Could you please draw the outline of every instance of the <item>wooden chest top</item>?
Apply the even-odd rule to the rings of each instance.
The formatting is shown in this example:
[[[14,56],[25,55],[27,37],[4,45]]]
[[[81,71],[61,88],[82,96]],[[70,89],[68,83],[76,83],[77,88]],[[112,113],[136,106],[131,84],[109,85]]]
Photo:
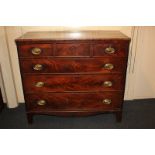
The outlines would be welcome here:
[[[36,41],[35,42],[45,41],[62,40],[100,40],[104,39],[104,40],[108,39],[113,40],[119,39],[124,40],[129,40],[131,39],[119,31],[58,31],[48,32],[43,31],[45,32],[29,32],[25,34],[16,40],[17,44],[19,42]]]

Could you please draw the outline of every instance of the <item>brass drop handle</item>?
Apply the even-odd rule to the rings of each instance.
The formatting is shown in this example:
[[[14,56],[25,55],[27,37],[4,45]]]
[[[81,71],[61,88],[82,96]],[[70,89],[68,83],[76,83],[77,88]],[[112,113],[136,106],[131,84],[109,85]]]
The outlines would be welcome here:
[[[38,100],[37,103],[39,106],[44,106],[46,103],[46,101],[44,100]]]
[[[113,83],[110,81],[104,81],[103,85],[106,87],[112,87]]]
[[[33,69],[37,71],[41,71],[43,69],[43,65],[39,64],[37,64],[33,66]]]
[[[44,82],[38,82],[34,85],[39,88],[39,87],[43,87],[44,86]]]
[[[31,53],[34,55],[40,55],[42,51],[40,48],[32,48]]]
[[[111,104],[112,100],[111,102],[111,99],[104,99],[102,102],[102,103],[107,105]]]
[[[110,54],[116,53],[115,52],[115,48],[114,48],[110,46],[110,47],[105,48],[105,53]]]
[[[108,63],[104,65],[104,69],[111,70],[114,68],[114,65],[110,63]]]

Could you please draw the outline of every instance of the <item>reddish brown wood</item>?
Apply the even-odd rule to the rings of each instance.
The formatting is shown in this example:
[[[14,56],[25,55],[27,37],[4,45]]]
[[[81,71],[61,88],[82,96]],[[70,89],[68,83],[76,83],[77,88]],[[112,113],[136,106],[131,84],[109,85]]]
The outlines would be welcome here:
[[[29,32],[20,37],[21,38],[16,39],[16,43],[18,44],[27,43],[45,43],[53,41],[63,41],[61,42],[70,41],[75,41],[80,40],[87,41],[104,40],[121,40],[130,41],[130,38],[125,35],[119,31],[101,31],[101,30],[96,31],[92,30],[94,31],[65,31],[43,32]]]
[[[101,93],[46,93],[42,94],[38,93],[32,94],[26,94],[26,96],[27,108],[32,111],[42,111],[40,110],[47,111],[57,111],[55,110],[62,111],[86,111],[102,111],[110,109],[115,109],[120,108],[121,102],[121,98],[122,92],[114,92],[116,93],[108,92],[105,92]],[[40,100],[45,100],[47,104],[39,106],[36,102]],[[112,103],[110,104],[104,104],[103,101],[105,99],[111,99]]]
[[[116,40],[112,41],[106,40],[104,41],[102,41],[94,43],[93,48],[93,56],[97,57],[98,56],[113,57],[127,57],[128,53],[128,48],[129,48],[128,44],[129,43],[123,40]],[[105,51],[105,50],[107,47],[111,47],[115,49],[115,52],[111,54],[107,54]]]
[[[118,121],[120,121],[122,116],[122,108],[124,95],[126,71],[129,45],[130,39],[121,33],[112,31],[86,31],[82,32],[32,32],[28,33],[16,40],[18,50],[19,60],[25,99],[26,103],[26,109],[28,122],[32,123],[34,114],[44,114],[60,116],[82,116],[93,115],[108,112],[114,112]],[[30,50],[34,47],[43,49],[40,55],[33,55]],[[102,86],[105,80],[113,82],[113,86],[109,88]],[[111,70],[104,69],[104,65],[108,63],[114,64],[114,68]],[[104,51],[108,47],[115,48],[115,53],[108,54]],[[32,68],[37,64],[41,64],[44,68],[40,71],[36,71]],[[40,88],[35,87],[36,82],[45,82],[44,86]],[[37,104],[37,100],[45,100],[47,104],[40,106]],[[113,101],[111,104],[104,104],[102,101],[107,98]]]
[[[27,94],[28,93],[34,92],[32,93],[38,92],[62,92],[75,91],[82,92],[86,91],[89,92],[108,91],[118,91],[123,89],[124,79],[124,77],[119,74],[114,74],[112,77],[111,74],[95,75],[45,75],[40,75],[38,74],[34,75],[30,75],[24,74],[23,77],[24,88]],[[103,86],[105,81],[110,81],[112,82],[112,86],[110,87]],[[37,82],[42,82],[45,84],[41,87],[36,87]]]
[[[90,44],[88,43],[67,43],[63,44],[61,43],[57,43],[56,45],[55,56],[61,56],[65,57],[74,56],[90,56]]]
[[[29,44],[27,45],[28,44],[24,45],[18,46],[18,49],[19,57],[34,57],[32,58],[43,56],[52,56],[53,54],[53,44]],[[32,49],[34,48],[39,48],[41,49],[41,53],[38,55],[36,55],[32,54]]]
[[[21,71],[24,73],[81,73],[79,74],[83,73],[83,74],[87,73],[91,74],[92,73],[121,73],[125,72],[126,68],[126,59],[122,58],[116,58],[118,59],[113,58],[105,57],[107,58],[102,59],[104,58],[41,58],[31,59],[33,58],[26,59],[22,58],[20,59],[21,67]],[[44,68],[40,71],[35,71],[33,68],[34,64],[35,66],[37,64],[41,64],[43,67]],[[114,65],[114,68],[111,70],[104,69],[104,65],[108,63],[110,63]]]

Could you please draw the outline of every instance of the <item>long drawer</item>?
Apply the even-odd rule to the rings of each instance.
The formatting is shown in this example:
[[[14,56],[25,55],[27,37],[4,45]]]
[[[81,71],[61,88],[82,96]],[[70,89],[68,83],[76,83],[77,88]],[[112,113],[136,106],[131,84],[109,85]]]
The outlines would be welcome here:
[[[92,72],[97,73],[121,73],[125,71],[126,69],[126,59],[124,58],[112,58],[105,57],[107,58],[71,58],[73,59],[67,58],[38,58],[34,59],[28,58],[30,59],[20,58],[21,70],[22,73],[88,73]]]
[[[30,75],[24,74],[23,77],[23,82],[24,88],[26,93],[35,92],[58,92],[77,91],[91,91],[89,92],[98,91],[109,91],[122,90],[124,85],[124,79],[122,75],[121,74],[117,74],[111,75],[112,74],[94,75],[47,75],[42,75],[38,74],[34,75]]]
[[[25,100],[26,98],[27,108],[29,110],[36,111],[57,110],[69,111],[80,110],[80,111],[87,110],[91,110],[95,111],[98,110],[103,111],[108,109],[119,108],[121,108],[120,107],[122,100],[122,92],[117,92],[113,93],[109,92],[105,92],[103,93],[47,93],[37,94],[39,93],[31,94],[27,94]]]

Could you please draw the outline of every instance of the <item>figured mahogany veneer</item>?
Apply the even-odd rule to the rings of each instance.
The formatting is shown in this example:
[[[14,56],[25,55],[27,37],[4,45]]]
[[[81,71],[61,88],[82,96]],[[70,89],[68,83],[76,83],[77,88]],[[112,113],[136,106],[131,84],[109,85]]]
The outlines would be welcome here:
[[[43,92],[59,92],[78,91],[76,92],[83,91],[90,91],[94,92],[99,91],[119,91],[123,89],[124,80],[122,76],[119,74],[114,74],[112,77],[110,74],[100,75],[45,75],[47,76],[38,74],[36,75],[29,75],[25,74],[24,76],[23,74],[23,80],[24,88],[26,93]],[[105,83],[106,81],[110,81],[112,84],[112,86],[106,86]],[[37,82],[43,82],[43,84],[40,88],[35,85],[39,83]]]
[[[84,56],[82,57],[88,56],[89,58],[90,54],[90,44],[88,43],[68,43],[64,44],[62,43],[59,43],[55,44],[55,52],[54,56],[62,57],[77,56],[75,57],[80,56]]]
[[[58,110],[59,112],[60,110],[67,111],[77,111],[75,110],[82,111],[105,111],[108,109],[110,110],[120,108],[121,103],[122,99],[122,92],[110,93],[112,92],[104,92],[102,93],[52,93],[36,94],[38,93],[32,94],[27,94],[26,97],[27,106],[28,110],[33,111],[39,111],[44,110],[54,111]],[[40,106],[36,104],[38,100],[40,100],[43,99],[47,102],[46,103],[44,106]],[[112,102],[111,104],[105,104],[104,105],[103,100],[107,98],[110,98]]]
[[[34,58],[38,56],[52,56],[53,54],[53,44],[29,44],[27,45],[23,45],[18,47],[19,55],[19,57],[34,57]],[[33,55],[32,53],[32,49],[36,47],[41,49],[41,51],[40,55]]]
[[[107,57],[105,58],[71,58],[73,59],[67,58],[38,58],[34,59],[30,58],[28,59],[22,58],[20,59],[21,69],[23,73],[64,73],[88,73],[122,73],[126,71],[126,65],[121,65],[126,63],[126,59],[122,58],[116,58],[118,59],[112,58]],[[106,69],[105,70],[104,65],[107,64],[109,63],[114,65],[114,68],[111,70]],[[37,64],[41,64],[42,66],[42,70],[34,70],[33,67]]]
[[[45,114],[63,116],[85,116],[108,112],[114,112],[118,121],[120,121],[122,116],[122,106],[124,94],[126,71],[128,56],[128,52],[130,39],[126,36],[118,31],[88,31],[74,32],[68,31],[64,32],[58,31],[53,32],[30,32],[25,34],[16,40],[17,47],[18,51],[20,68],[22,79],[28,122],[32,123],[33,114]]]
[[[111,40],[113,41],[105,40],[107,41],[98,41],[98,42],[93,44],[93,56],[95,57],[100,56],[104,57],[102,56],[107,57],[127,57],[128,55],[128,42],[127,42],[123,40],[113,40],[115,41]],[[106,48],[109,47],[109,46],[115,49],[115,52],[112,54],[107,54],[105,51]]]

